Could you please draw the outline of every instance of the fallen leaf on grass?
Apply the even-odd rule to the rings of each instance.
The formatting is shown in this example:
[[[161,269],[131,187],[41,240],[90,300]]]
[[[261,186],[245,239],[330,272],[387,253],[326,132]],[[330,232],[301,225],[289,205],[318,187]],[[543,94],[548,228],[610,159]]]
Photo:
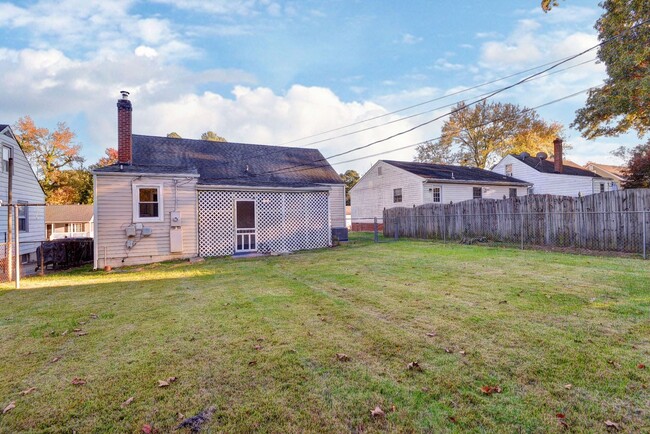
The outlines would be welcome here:
[[[67,335],[68,331],[69,330],[66,330],[62,332],[61,335],[62,336],[63,336]]]
[[[73,331],[73,332],[77,333],[75,332],[79,332],[83,330],[79,328],[74,328]]]
[[[255,345],[254,348],[254,349],[258,351],[264,348],[262,346],[258,344],[259,345]]]
[[[86,384],[86,380],[80,378],[75,377],[72,381],[72,385],[78,386]]]
[[[455,423],[453,424],[457,423],[457,419],[453,416],[449,416],[448,418],[450,422]]]
[[[566,414],[558,413],[557,412],[556,417],[559,419],[565,419],[566,416],[564,415]]]
[[[336,356],[337,360],[344,362],[350,361],[350,357],[346,354],[342,353],[336,353]]]
[[[255,360],[251,361],[249,361],[248,364],[250,366],[255,366],[257,363],[257,361]]]
[[[185,419],[185,417],[182,413],[178,412],[177,415],[177,420],[180,421]]]
[[[408,363],[407,368],[409,370],[414,370],[421,371],[422,369],[418,362],[417,361],[413,361],[413,362]]]
[[[80,325],[84,325],[88,322],[86,321],[79,321],[78,324]]]
[[[158,387],[167,387],[172,383],[177,380],[177,377],[170,377],[165,380],[158,380]]]
[[[20,392],[20,395],[24,395],[22,396],[29,394],[37,389],[35,387],[31,387],[27,389]]]
[[[481,387],[481,392],[487,395],[490,395],[494,393],[501,393],[502,391],[502,389],[498,386],[490,386],[486,385]]]
[[[376,406],[372,411],[371,409],[371,414],[372,416],[377,418],[381,418],[385,417],[385,412],[379,407],[381,406]]]
[[[437,334],[436,332],[428,332],[430,333],[426,333],[426,336],[430,337],[434,337],[438,335]]]
[[[98,315],[94,313],[91,313],[90,316],[91,319],[98,319]]]
[[[639,369],[644,369],[647,367],[643,364],[638,364],[637,367]]]
[[[131,397],[129,398],[121,404],[121,408],[124,408],[129,405],[134,401],[134,397]]]
[[[608,360],[608,364],[609,364],[615,367],[615,368],[619,368],[622,366],[619,363],[613,360]]]
[[[62,357],[57,357],[59,356],[55,357],[50,361],[50,363],[54,363],[58,362],[61,358]]]
[[[451,354],[452,352],[453,354],[453,350],[449,348],[444,348],[445,353]]]
[[[565,383],[564,388],[568,390],[572,389],[572,384],[566,384]]]
[[[5,414],[7,413],[16,407],[15,405],[15,401],[13,401],[4,408],[2,413]]]
[[[145,434],[154,434],[158,433],[158,430],[150,425],[149,424],[145,424],[142,428],[142,432]]]
[[[396,412],[396,406],[394,405],[391,406],[391,411],[394,412]]]
[[[460,355],[464,355],[467,353],[463,350],[462,350],[460,351],[459,352]]]
[[[82,331],[77,332],[75,333],[77,337],[78,336],[84,336],[88,334],[89,333]]]
[[[609,428],[613,428],[616,430],[620,429],[620,425],[619,424],[614,422],[610,420],[606,420],[605,423],[606,427]]]

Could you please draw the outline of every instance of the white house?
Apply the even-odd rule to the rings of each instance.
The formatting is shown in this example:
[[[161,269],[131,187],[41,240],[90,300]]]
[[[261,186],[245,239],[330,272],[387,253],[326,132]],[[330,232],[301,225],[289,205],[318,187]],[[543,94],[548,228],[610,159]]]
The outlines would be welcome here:
[[[0,124],[0,146],[2,153],[2,160],[0,170],[0,200],[4,204],[8,204],[9,188],[9,160],[13,157],[12,203],[18,204],[45,204],[45,195],[25,155],[9,125]],[[36,261],[35,253],[41,242],[45,240],[44,206],[21,206],[19,210],[19,221],[18,225],[20,245],[20,256],[22,264]],[[0,259],[5,257],[5,244],[8,240],[7,229],[8,220],[7,215],[8,207],[2,206],[0,214]]]
[[[554,158],[550,161],[544,153],[540,153],[533,157],[526,153],[507,155],[491,169],[498,174],[521,179],[533,185],[530,194],[548,194],[578,197],[612,190],[617,188],[613,182],[577,165],[571,165],[564,161],[562,155],[562,140],[556,139],[554,143]]]
[[[201,256],[221,256],[254,252],[267,253],[319,248],[331,245],[333,234],[341,240],[345,227],[345,190],[342,180],[318,150],[138,135],[132,135],[132,106],[126,91],[118,102],[118,164],[94,170],[95,267],[127,265]]]
[[[92,238],[94,234],[93,230],[94,226],[93,205],[69,204],[71,205],[48,205],[45,211],[45,215],[47,235],[47,240],[53,240],[65,238]]]
[[[427,203],[455,203],[467,200],[486,198],[498,199],[526,195],[530,184],[515,178],[497,174],[491,171],[472,167],[386,160],[378,160],[360,179],[350,191],[351,203],[352,230],[371,230],[374,217],[378,218],[380,223],[384,208],[417,206]]]

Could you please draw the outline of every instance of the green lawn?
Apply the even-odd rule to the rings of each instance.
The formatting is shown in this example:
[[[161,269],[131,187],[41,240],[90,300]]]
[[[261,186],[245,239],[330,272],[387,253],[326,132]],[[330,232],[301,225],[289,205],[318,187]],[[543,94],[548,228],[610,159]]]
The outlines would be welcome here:
[[[167,263],[109,273],[86,270],[25,279],[21,291],[0,285],[0,410],[15,401],[15,408],[0,417],[0,432],[141,432],[145,424],[166,433],[179,423],[179,412],[187,418],[213,405],[217,409],[204,427],[205,432],[462,432],[561,432],[563,420],[574,432],[607,432],[606,420],[619,424],[619,432],[650,431],[650,370],[639,365],[650,365],[650,260],[596,257],[415,241],[373,244],[370,237],[358,235],[346,246],[279,257],[244,259],[211,259],[199,264]],[[501,393],[483,394],[482,386],[500,387]],[[384,417],[370,416],[377,405],[386,413]],[[167,387],[158,387],[158,381],[178,377]],[[406,369],[414,360],[420,363],[421,371]],[[349,355],[350,361],[338,361],[336,353]],[[86,380],[86,385],[72,385],[74,378]],[[131,405],[120,405],[133,396]]]

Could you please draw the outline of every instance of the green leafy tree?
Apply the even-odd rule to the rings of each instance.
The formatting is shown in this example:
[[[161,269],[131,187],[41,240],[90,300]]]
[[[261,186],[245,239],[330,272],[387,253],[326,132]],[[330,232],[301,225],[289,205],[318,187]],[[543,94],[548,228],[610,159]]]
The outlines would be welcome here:
[[[353,170],[346,170],[345,173],[339,175],[345,184],[346,198],[346,205],[350,205],[350,197],[349,192],[356,184],[359,181],[360,177],[357,171]]]
[[[47,204],[93,204],[93,180],[91,172],[83,168],[81,169],[63,170],[56,173],[53,178],[54,183],[47,196]]]
[[[650,130],[650,0],[605,0],[601,4],[605,11],[594,27],[598,30],[600,41],[608,41],[599,48],[598,59],[605,64],[608,76],[603,85],[590,91],[584,108],[578,110],[572,126],[580,130],[584,137],[591,138],[602,136],[615,136],[630,130],[635,130],[640,139]]]
[[[221,142],[228,142],[225,138],[220,136],[216,133],[212,131],[207,131],[201,135],[201,139],[203,140]]]
[[[455,107],[453,112],[443,124],[440,139],[418,146],[416,161],[465,165],[483,168],[510,153],[528,152],[532,154],[539,152],[551,153],[553,147],[552,143],[555,138],[562,135],[563,129],[561,124],[553,122],[547,123],[534,111],[514,104],[483,101],[468,107],[462,102]]]

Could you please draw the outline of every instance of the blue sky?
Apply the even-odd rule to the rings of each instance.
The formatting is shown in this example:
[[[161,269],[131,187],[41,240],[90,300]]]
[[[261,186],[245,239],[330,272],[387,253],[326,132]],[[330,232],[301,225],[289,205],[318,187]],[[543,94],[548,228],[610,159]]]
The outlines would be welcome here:
[[[132,91],[135,133],[161,135],[174,131],[187,138],[198,138],[203,131],[214,130],[231,141],[318,147],[325,157],[393,135],[448,111],[441,106],[472,98],[523,78],[525,74],[457,95],[451,93],[575,54],[598,43],[593,26],[601,11],[596,1],[570,0],[546,15],[539,9],[539,0],[465,1],[312,0],[292,1],[254,0],[114,0],[41,0],[0,3],[0,74],[3,86],[0,122],[12,124],[22,115],[31,115],[39,125],[53,128],[63,120],[76,132],[89,165],[116,142],[116,100],[121,89]],[[604,76],[604,66],[591,61],[594,51],[560,68],[572,68],[544,77],[499,95],[495,100],[533,107],[600,84]],[[347,156],[331,159],[332,164],[352,159],[356,161],[334,165],[339,172],[351,167],[363,173],[378,158],[413,160],[414,147],[376,157],[369,155],[415,144],[439,135],[440,121]],[[567,129],[568,141],[573,147],[568,157],[580,163],[595,161],[616,163],[608,152],[620,145],[632,146],[639,141],[632,136],[585,141],[577,132]],[[583,95],[538,110],[545,119],[569,125],[574,111],[585,103]],[[435,98],[441,100],[349,128],[337,129]],[[331,138],[367,127],[377,127],[335,139]],[[428,112],[399,122],[399,118],[424,111]],[[333,128],[336,132],[302,139]]]

